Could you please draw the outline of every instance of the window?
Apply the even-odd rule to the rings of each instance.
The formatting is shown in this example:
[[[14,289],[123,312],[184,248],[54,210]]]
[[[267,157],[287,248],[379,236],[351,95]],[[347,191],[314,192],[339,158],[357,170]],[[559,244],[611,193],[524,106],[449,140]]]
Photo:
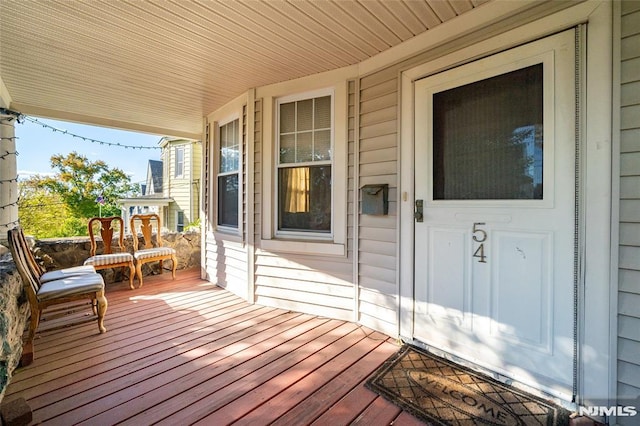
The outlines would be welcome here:
[[[516,199],[543,200],[543,64],[532,66],[433,94],[433,154],[434,158],[433,177],[433,200],[493,200]]]
[[[255,97],[264,101],[259,105],[262,110],[261,190],[260,197],[261,215],[260,248],[269,251],[316,255],[347,256],[348,190],[348,150],[350,123],[349,72],[340,72],[323,81],[316,81],[316,77],[293,82],[266,87],[256,92]],[[310,90],[304,92],[298,92],[302,86]]]
[[[328,233],[332,232],[332,95],[312,98],[278,102],[278,119],[277,204],[277,230],[282,231]]]
[[[185,219],[184,212],[182,211],[178,211],[177,214],[176,228],[177,232],[183,232],[184,230],[184,217]]]
[[[175,172],[174,177],[179,178],[183,176],[184,172],[184,148],[182,147],[176,147],[175,150]]]
[[[219,149],[218,156],[219,160],[217,177],[218,209],[218,214],[217,225],[226,227],[238,228],[239,212],[239,181],[240,149],[239,118],[232,121],[219,127]]]

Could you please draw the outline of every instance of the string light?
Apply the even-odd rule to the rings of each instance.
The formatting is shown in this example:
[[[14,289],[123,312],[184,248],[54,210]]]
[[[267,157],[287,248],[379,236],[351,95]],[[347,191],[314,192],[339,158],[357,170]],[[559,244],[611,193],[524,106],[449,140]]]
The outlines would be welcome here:
[[[20,222],[19,219],[6,223],[0,224],[0,227],[9,227],[11,225],[19,225]]]
[[[6,150],[4,154],[0,154],[0,159],[4,160],[7,157],[11,155],[15,155],[18,156],[18,152],[16,151],[11,152]]]
[[[11,207],[16,206],[18,205],[18,201],[11,203],[6,205],[0,206],[0,210],[5,210],[3,209],[7,208]]]
[[[28,116],[23,116],[24,119],[31,122],[39,125],[44,128],[48,128],[54,132],[59,132],[66,135],[76,138],[80,139],[87,142],[100,144],[101,145],[105,145],[119,147],[127,149],[146,149],[151,150],[160,149],[160,147],[154,146],[144,146],[130,145],[121,143],[104,141],[82,136],[72,133],[66,130],[60,129],[43,122],[35,118]]]

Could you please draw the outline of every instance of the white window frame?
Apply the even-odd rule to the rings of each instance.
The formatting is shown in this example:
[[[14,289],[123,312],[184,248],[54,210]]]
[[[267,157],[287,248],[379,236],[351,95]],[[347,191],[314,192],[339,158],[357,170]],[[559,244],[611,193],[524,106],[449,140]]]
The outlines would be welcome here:
[[[174,149],[175,161],[174,168],[174,178],[180,178],[184,177],[185,161],[185,146],[175,146]],[[183,153],[182,154],[182,162],[179,161],[179,152]],[[180,164],[180,170],[178,167]]]
[[[243,109],[247,105],[248,99],[247,94],[243,94],[219,109],[207,116],[207,120],[211,125],[209,136],[209,163],[205,165],[210,171],[208,179],[209,205],[202,207],[207,214],[203,224],[204,229],[212,233],[217,238],[244,244],[244,217],[243,202],[247,196],[244,192],[244,184],[247,165],[243,164],[244,150],[243,130],[248,123],[244,123]],[[217,225],[218,221],[218,191],[219,151],[219,127],[237,119],[239,120],[239,168],[238,173],[239,177],[238,216],[238,227],[226,227]]]
[[[347,84],[348,75],[344,71],[338,70],[321,77],[307,78],[259,89],[256,97],[263,97],[263,142],[262,163],[263,174],[262,209],[262,232],[260,244],[261,248],[269,251],[332,256],[346,256],[347,196],[348,103]],[[288,102],[327,96],[332,94],[332,134],[331,138],[332,154],[332,204],[331,233],[315,233],[307,231],[278,231],[277,179],[279,156],[278,150],[279,140],[279,105]]]
[[[242,217],[243,213],[242,209],[243,201],[243,161],[242,120],[242,109],[237,111],[219,121],[214,122],[214,126],[213,163],[213,169],[212,179],[214,179],[213,185],[215,197],[210,200],[216,205],[212,208],[215,212],[214,217],[214,223],[215,229],[224,232],[234,234],[240,234],[242,227]],[[218,178],[223,175],[229,175],[237,173],[238,177],[238,224],[236,227],[223,225],[219,224],[219,197]],[[238,169],[232,173],[220,173],[220,150],[221,146],[220,133],[220,129],[224,126],[237,120],[238,122]]]
[[[324,240],[331,241],[333,238],[334,217],[333,210],[333,182],[335,181],[333,160],[334,144],[334,130],[335,126],[334,113],[334,89],[328,89],[325,91],[315,91],[313,96],[307,96],[307,94],[300,94],[283,97],[276,99],[276,107],[275,111],[276,119],[275,140],[276,138],[275,178],[276,182],[275,186],[273,206],[274,208],[274,217],[276,222],[275,233],[277,237],[287,237],[299,239]],[[279,229],[279,205],[280,189],[278,173],[280,168],[292,167],[317,166],[322,166],[331,165],[332,200],[331,211],[331,228],[329,232],[318,232],[303,230],[283,230]],[[332,155],[332,159],[316,162],[305,162],[281,163],[279,158],[280,136],[280,108],[282,104],[301,101],[310,100],[328,96],[331,98],[330,136],[330,151]]]

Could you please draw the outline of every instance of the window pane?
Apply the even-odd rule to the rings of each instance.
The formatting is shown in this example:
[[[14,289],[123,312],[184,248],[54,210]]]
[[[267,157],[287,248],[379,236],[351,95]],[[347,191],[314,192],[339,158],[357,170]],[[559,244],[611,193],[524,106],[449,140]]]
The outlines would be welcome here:
[[[292,163],[296,161],[295,134],[291,134],[289,135],[282,135],[280,139],[280,163]]]
[[[182,148],[175,148],[175,156],[176,160],[175,169],[175,177],[179,177],[182,176],[183,172],[184,162],[184,149]]]
[[[331,149],[330,130],[322,130],[314,132],[314,147],[313,160],[316,161],[331,160]]]
[[[314,129],[327,128],[331,128],[331,96],[324,96],[326,97],[316,98],[315,101],[315,108],[314,119],[315,117]]]
[[[312,116],[313,118],[313,99],[306,100],[297,102],[297,122],[296,131],[304,131],[311,130],[313,125]]]
[[[234,121],[220,127],[220,173],[236,171],[239,169],[239,140],[238,136],[239,120],[234,120]]]
[[[218,176],[218,225],[237,227],[238,223],[238,174]]]
[[[305,132],[303,133],[298,133],[297,138],[297,143],[296,145],[297,149],[296,158],[296,162],[307,162],[312,161],[312,154],[313,150],[312,139],[312,132]]]
[[[184,229],[184,212],[182,211],[178,211],[177,214],[177,225],[176,227],[178,232],[182,232]]]
[[[533,66],[434,94],[433,99],[433,181],[434,199],[444,200],[469,199],[543,199],[543,98],[542,63]]]
[[[280,104],[280,133],[287,133],[295,131],[295,102]]]
[[[295,167],[279,169],[278,178],[279,230],[296,230],[329,232],[331,228],[331,166],[316,166],[312,167]]]

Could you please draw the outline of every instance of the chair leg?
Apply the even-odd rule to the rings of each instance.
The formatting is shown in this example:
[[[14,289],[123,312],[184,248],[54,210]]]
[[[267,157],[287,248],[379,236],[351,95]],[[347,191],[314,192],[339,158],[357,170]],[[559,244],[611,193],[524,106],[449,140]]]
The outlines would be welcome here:
[[[130,262],[129,267],[130,270],[129,275],[129,281],[130,287],[133,291],[134,288],[135,267],[133,263],[134,262]]]
[[[41,311],[38,309],[31,309],[30,325],[29,332],[27,339],[30,344],[33,342],[35,335],[37,329],[40,321]]]
[[[163,272],[163,260],[159,260],[159,274],[162,274]]]
[[[100,333],[105,333],[106,329],[104,325],[104,317],[107,309],[108,303],[103,291],[96,292],[97,309],[98,321],[98,325]]]
[[[176,276],[177,262],[177,257],[174,255],[171,256],[172,262],[172,277],[175,281]]]
[[[94,315],[97,315],[98,311],[97,310],[97,300],[96,298],[92,298],[91,303],[92,307],[92,311]]]
[[[137,288],[141,288],[143,284],[142,267],[142,261],[140,260],[139,259],[136,263],[136,274],[138,278],[139,282],[139,287]]]

